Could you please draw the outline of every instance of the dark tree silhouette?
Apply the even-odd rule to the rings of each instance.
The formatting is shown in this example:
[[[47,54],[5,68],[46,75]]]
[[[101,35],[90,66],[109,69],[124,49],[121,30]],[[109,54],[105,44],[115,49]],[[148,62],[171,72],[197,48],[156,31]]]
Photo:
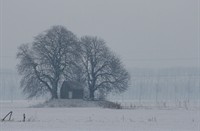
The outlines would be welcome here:
[[[21,80],[21,85],[24,93],[28,94],[28,98],[29,97],[39,96],[45,93],[50,93],[53,99],[58,99],[58,89],[61,84],[60,84],[64,78],[64,72],[67,73],[68,68],[72,65],[74,60],[76,57],[77,41],[77,37],[73,33],[62,26],[53,26],[53,27],[35,37],[33,42],[29,44],[20,45],[17,57],[20,61],[18,68],[18,72],[23,76]]]
[[[112,52],[109,49],[106,45],[104,40],[94,37],[86,36],[81,38],[81,58],[85,74],[85,76],[89,91],[89,98],[93,100],[95,97],[95,91],[99,91],[102,95],[102,92],[107,93],[111,92],[112,91],[121,92],[125,91],[128,87],[130,77],[129,74],[124,67],[121,62],[119,58]]]

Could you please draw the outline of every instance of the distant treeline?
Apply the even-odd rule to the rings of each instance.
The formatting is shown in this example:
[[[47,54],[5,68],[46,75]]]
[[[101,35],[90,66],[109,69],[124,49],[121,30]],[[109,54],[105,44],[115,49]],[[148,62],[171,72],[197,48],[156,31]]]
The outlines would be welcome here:
[[[159,102],[160,101],[168,100],[181,101],[188,101],[195,100],[200,98],[199,93],[200,95],[200,87],[199,83],[200,79],[199,73],[200,75],[200,69],[198,68],[177,68],[157,69],[136,68],[129,70],[131,75],[131,83],[130,87],[126,92],[119,96],[111,97],[114,99],[122,99],[145,100],[154,100]],[[17,75],[16,71],[7,69],[8,70],[2,69],[0,71],[0,100],[4,99],[8,100],[15,99],[22,99],[23,97],[20,90],[19,85],[19,75]]]

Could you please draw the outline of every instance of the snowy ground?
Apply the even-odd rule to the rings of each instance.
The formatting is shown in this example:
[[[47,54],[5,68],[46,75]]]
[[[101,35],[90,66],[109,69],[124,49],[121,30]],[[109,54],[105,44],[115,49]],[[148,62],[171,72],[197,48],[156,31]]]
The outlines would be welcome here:
[[[189,109],[187,110],[183,108],[171,109],[160,109],[156,108],[148,109],[140,109],[140,108],[132,110],[125,109],[121,110],[112,109],[94,108],[27,108],[32,104],[36,104],[31,101],[30,102],[24,101],[16,101],[12,103],[10,102],[0,102],[0,118],[2,119],[9,111],[13,111],[13,116],[11,121],[0,122],[0,131],[105,131],[103,130],[112,131],[200,131],[200,109]],[[21,122],[23,113],[25,113],[27,122]]]

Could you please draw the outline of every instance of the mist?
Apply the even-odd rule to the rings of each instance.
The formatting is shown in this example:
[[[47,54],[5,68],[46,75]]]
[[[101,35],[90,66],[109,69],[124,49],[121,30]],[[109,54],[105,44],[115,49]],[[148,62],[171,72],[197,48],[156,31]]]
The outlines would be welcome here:
[[[166,1],[154,0],[149,1],[145,0],[125,0],[121,1],[111,0],[87,0],[81,1],[67,0],[47,0],[33,0],[35,1],[19,0],[15,1],[11,0],[1,0],[0,7],[1,7],[0,28],[1,32],[0,55],[1,83],[1,88],[14,87],[18,92],[19,82],[16,66],[18,62],[16,58],[17,48],[24,43],[31,43],[35,36],[54,25],[62,25],[73,32],[79,37],[87,35],[97,36],[104,39],[109,47],[117,54],[121,57],[122,61],[131,73],[132,79],[132,83],[134,83],[134,77],[138,68],[141,68],[143,73],[146,70],[157,70],[176,69],[177,73],[179,68],[184,68],[185,71],[191,68],[195,70],[199,70],[199,19],[198,0],[194,0],[190,1],[186,0],[170,0]],[[134,84],[130,86],[131,90],[135,90],[138,86]],[[8,71],[13,73],[2,73]],[[195,83],[199,80],[195,78]],[[14,74],[9,76],[8,74]],[[6,99],[11,99],[10,97]]]

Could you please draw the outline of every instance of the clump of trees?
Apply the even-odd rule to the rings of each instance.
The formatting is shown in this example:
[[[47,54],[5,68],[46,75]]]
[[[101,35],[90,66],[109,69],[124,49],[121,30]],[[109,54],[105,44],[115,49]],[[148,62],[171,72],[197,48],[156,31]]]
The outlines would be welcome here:
[[[89,36],[85,36],[79,39],[73,33],[62,26],[54,26],[44,32],[43,32],[35,37],[32,43],[22,44],[19,48],[17,55],[17,57],[20,61],[17,67],[20,75],[22,75],[21,84],[24,93],[30,98],[40,96],[50,92],[52,99],[59,99],[59,90],[62,84],[66,80],[71,80],[84,85],[89,92],[88,98],[93,100],[95,97],[95,91],[101,94],[105,97],[109,93],[114,91],[118,93],[123,92],[128,88],[130,78],[129,74],[124,67],[120,59],[106,46],[106,42],[102,39],[95,37]]]

